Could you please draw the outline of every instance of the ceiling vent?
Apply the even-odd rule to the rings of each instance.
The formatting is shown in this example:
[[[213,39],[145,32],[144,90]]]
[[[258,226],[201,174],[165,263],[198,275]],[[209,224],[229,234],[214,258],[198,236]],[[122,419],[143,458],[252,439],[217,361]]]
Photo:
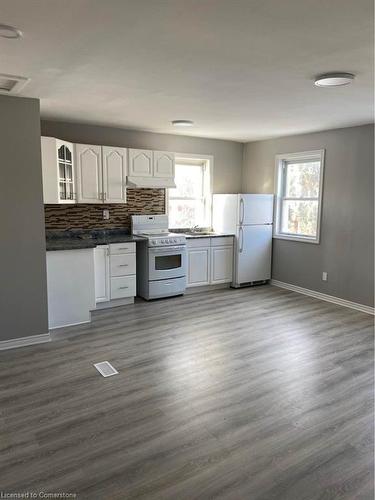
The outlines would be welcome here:
[[[20,92],[24,86],[28,83],[29,79],[24,77],[4,74],[0,74],[0,93],[11,94],[16,94]]]

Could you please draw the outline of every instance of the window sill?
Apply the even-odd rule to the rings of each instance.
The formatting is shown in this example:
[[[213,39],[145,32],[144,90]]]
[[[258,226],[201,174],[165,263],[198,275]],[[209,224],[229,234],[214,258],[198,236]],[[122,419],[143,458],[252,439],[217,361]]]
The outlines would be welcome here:
[[[321,243],[319,238],[311,238],[300,236],[294,236],[279,234],[274,234],[272,239],[278,239],[291,241],[307,243],[317,244]]]

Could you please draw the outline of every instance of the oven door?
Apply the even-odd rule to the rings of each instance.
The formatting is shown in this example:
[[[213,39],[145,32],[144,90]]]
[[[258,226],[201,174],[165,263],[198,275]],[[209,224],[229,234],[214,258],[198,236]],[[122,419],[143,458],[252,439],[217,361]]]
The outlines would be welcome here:
[[[149,248],[149,279],[150,281],[182,277],[186,275],[186,245],[177,245],[179,246]]]

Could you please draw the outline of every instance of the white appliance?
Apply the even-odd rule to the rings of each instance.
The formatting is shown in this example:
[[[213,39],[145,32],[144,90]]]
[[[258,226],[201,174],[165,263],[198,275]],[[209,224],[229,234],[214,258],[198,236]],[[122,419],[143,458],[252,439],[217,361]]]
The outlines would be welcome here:
[[[131,217],[132,223],[132,234],[141,236],[145,238],[145,243],[138,244],[137,253],[137,294],[147,300],[184,294],[186,287],[186,239],[184,235],[180,234],[170,233],[168,229],[168,215],[135,215]]]
[[[235,234],[235,248],[234,277],[232,286],[238,287],[268,280],[271,278],[272,239],[273,209],[274,196],[270,194],[214,194],[213,199],[213,230],[219,232],[229,232]]]

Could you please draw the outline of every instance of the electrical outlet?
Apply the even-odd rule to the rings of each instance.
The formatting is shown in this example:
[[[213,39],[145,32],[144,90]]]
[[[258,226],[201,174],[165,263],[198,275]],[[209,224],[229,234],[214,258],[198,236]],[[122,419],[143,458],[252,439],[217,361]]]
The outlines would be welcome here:
[[[103,212],[103,220],[109,220],[110,218],[109,210],[108,209],[104,209]]]
[[[328,274],[327,272],[323,272],[322,275],[322,280],[324,281],[328,281]]]

